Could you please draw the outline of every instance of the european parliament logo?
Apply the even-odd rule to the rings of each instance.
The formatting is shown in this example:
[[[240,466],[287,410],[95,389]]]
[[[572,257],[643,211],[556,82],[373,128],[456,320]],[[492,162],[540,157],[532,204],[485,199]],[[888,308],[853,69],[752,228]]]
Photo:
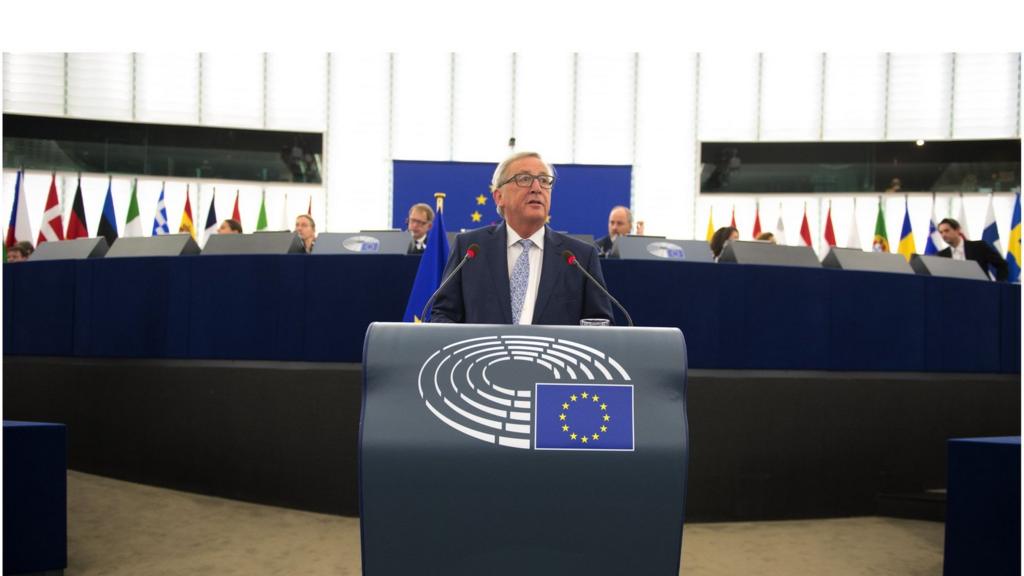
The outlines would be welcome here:
[[[428,410],[442,423],[457,432],[486,443],[512,448],[543,450],[628,451],[635,450],[634,420],[634,389],[627,371],[610,355],[581,343],[561,338],[518,335],[501,335],[460,340],[435,351],[421,366],[418,376],[418,391]]]

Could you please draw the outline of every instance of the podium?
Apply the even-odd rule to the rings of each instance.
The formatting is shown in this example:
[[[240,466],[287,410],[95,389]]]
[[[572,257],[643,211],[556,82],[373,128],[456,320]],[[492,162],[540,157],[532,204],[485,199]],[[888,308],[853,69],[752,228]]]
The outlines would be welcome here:
[[[679,329],[660,328],[372,323],[364,344],[364,389],[360,436],[360,504],[363,574],[511,575],[515,574],[676,575],[680,566],[689,443],[686,407],[686,346]]]

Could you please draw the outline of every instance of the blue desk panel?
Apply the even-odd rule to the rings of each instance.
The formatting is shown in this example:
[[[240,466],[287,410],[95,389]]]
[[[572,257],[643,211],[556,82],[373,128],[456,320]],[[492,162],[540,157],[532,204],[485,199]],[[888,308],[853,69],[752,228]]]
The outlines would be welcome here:
[[[1018,575],[1021,569],[1020,522],[1020,460],[1021,438],[1017,437],[1003,437],[952,439],[948,442],[948,485],[944,562],[944,576],[983,574],[987,576]]]
[[[61,570],[67,567],[66,458],[66,427],[62,424],[3,421],[3,574],[16,574]]]
[[[298,255],[220,256],[33,262],[4,267],[4,355],[31,355],[360,362],[365,330],[371,321],[400,321],[419,261],[415,256]],[[933,277],[837,270],[709,263],[607,260],[603,265],[607,284],[640,326],[677,326],[686,334],[691,367],[705,369],[760,369],[1020,373],[1020,286]]]

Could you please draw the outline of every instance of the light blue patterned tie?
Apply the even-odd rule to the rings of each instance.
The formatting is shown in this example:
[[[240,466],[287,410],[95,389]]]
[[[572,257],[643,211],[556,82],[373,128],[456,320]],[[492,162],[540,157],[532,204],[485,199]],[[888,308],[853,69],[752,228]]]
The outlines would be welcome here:
[[[529,252],[533,242],[528,239],[521,239],[518,244],[522,245],[523,249],[513,266],[510,281],[510,287],[513,318],[513,324],[519,324],[520,315],[523,307],[529,279]]]

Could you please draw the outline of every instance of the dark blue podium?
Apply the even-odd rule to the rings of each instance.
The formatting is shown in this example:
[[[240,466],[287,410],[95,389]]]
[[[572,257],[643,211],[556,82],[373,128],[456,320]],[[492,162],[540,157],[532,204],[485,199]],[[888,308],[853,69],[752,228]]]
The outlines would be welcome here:
[[[63,570],[67,565],[66,526],[66,427],[62,424],[3,421],[3,574],[19,574]]]
[[[363,574],[507,574],[676,575],[680,565],[688,455],[685,342],[679,329],[646,328],[400,324],[375,322],[368,328],[364,351],[364,390],[360,437],[360,507]]]
[[[1021,437],[999,437],[950,439],[948,443],[948,487],[943,575],[950,576],[983,574],[987,576],[1019,575],[1021,570],[1020,479]]]

